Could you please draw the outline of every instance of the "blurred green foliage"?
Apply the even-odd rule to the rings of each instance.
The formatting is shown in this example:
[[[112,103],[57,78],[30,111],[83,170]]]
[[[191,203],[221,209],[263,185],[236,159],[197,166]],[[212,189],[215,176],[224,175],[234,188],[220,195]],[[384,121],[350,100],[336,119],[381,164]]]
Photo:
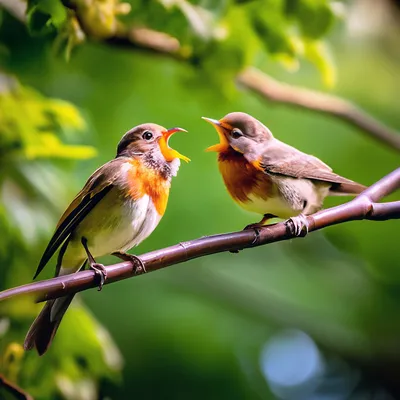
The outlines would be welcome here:
[[[155,1],[139,0],[128,3],[117,0],[67,0],[30,0],[28,4],[27,25],[32,35],[44,35],[56,32],[55,44],[62,47],[68,60],[74,46],[82,43],[86,37],[93,39],[106,39],[114,37],[129,36],[130,26],[144,26],[169,34],[178,39],[182,46],[181,55],[189,59],[203,70],[207,77],[223,87],[227,85],[227,74],[233,78],[238,71],[254,62],[255,57],[264,49],[285,66],[293,70],[298,68],[299,58],[304,57],[314,63],[321,73],[326,84],[332,86],[334,82],[332,70],[334,66],[326,55],[326,42],[323,46],[320,42],[332,25],[336,18],[331,0],[259,0],[245,1],[161,0]],[[121,20],[120,15],[126,15],[125,19]]]
[[[40,225],[47,219],[51,218],[53,210],[49,210],[48,205],[56,206],[59,194],[63,193],[62,188],[57,194],[57,183],[53,172],[45,170],[44,166],[36,160],[45,159],[85,159],[93,157],[96,153],[92,146],[72,145],[64,144],[59,137],[71,138],[77,137],[77,132],[82,131],[85,125],[82,117],[73,105],[64,101],[47,98],[31,88],[20,85],[16,79],[1,72],[0,77],[0,169],[2,173],[0,177],[0,192],[4,202],[0,207],[0,219],[2,226],[17,226],[22,238],[29,243],[35,242],[35,238],[42,229]],[[5,252],[11,240],[12,228],[2,244],[1,251]],[[20,206],[18,213],[13,212],[15,204]],[[37,222],[29,226],[28,220]],[[50,192],[53,188],[55,193]]]
[[[65,145],[59,140],[58,135],[69,130],[82,130],[84,126],[84,121],[75,107],[67,102],[46,98],[30,88],[23,87],[4,74],[0,77],[7,87],[2,88],[0,96],[0,106],[1,110],[0,119],[0,127],[2,158],[8,156],[11,160],[20,156],[29,160],[40,158],[51,158],[55,157],[81,159],[89,158],[95,156],[95,150],[89,146]]]
[[[213,157],[202,150],[217,140],[215,133],[199,116],[218,118],[231,111],[239,110],[251,113],[269,126],[278,138],[324,160],[339,173],[369,185],[399,165],[399,156],[352,128],[321,115],[266,104],[247,93],[237,91],[232,78],[245,66],[252,64],[281,80],[323,90],[311,62],[321,71],[325,87],[335,83],[337,68],[339,79],[334,91],[353,100],[394,126],[400,125],[397,103],[400,81],[393,79],[400,65],[392,50],[373,40],[349,39],[343,23],[334,30],[328,46],[325,38],[337,17],[333,2],[322,0],[271,0],[227,1],[131,0],[130,7],[115,0],[36,1],[28,1],[27,28],[5,12],[0,31],[2,79],[0,89],[0,191],[0,290],[29,282],[59,215],[95,168],[115,156],[115,147],[122,134],[136,124],[152,121],[165,126],[181,126],[189,130],[189,136],[175,136],[171,144],[194,161],[183,166],[174,180],[167,213],[153,235],[138,249],[139,253],[208,234],[239,229],[259,217],[240,210],[228,197]],[[78,299],[67,313],[51,349],[42,359],[33,352],[23,354],[20,345],[28,328],[41,306],[26,298],[0,303],[0,372],[38,399],[155,398],[171,399],[276,398],[280,392],[268,372],[268,360],[282,328],[295,328],[307,333],[318,346],[325,367],[317,376],[336,378],[326,390],[320,381],[319,390],[340,399],[339,392],[350,386],[356,395],[368,384],[374,389],[384,387],[400,362],[398,307],[399,303],[398,221],[379,223],[358,222],[333,227],[309,237],[234,254],[215,255],[105,287],[101,294],[90,290],[81,296],[94,315]],[[169,34],[179,39],[184,62],[106,45],[103,41],[143,26]],[[273,362],[275,375],[288,364],[304,371],[309,355],[292,350],[293,360]],[[312,398],[295,385],[293,398]],[[70,59],[68,63],[55,54],[61,48]],[[337,204],[345,199],[328,199],[326,206]],[[96,159],[92,148],[81,144],[90,142],[98,150]],[[332,64],[329,47],[336,56],[337,67]],[[371,372],[367,379],[362,375],[366,364]],[[116,262],[113,257],[106,257],[104,263]],[[51,265],[43,275],[52,276]],[[358,376],[353,385],[349,380],[352,375]],[[11,363],[5,355],[15,353]]]

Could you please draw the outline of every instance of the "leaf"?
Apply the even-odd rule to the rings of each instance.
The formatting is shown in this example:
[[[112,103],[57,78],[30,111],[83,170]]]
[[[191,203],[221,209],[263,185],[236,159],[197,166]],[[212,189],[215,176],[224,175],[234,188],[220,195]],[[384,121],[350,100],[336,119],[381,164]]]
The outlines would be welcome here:
[[[232,96],[236,91],[235,86],[235,77],[239,71],[252,63],[257,52],[262,44],[254,34],[246,13],[241,7],[233,7],[221,22],[221,27],[225,29],[227,33],[224,39],[211,41],[208,45],[201,48],[197,45],[196,52],[193,58],[193,63],[201,70],[202,76],[201,80],[206,81],[228,97]],[[195,77],[198,81],[199,76]]]
[[[321,41],[304,40],[304,52],[306,58],[315,65],[321,74],[324,83],[327,87],[331,88],[335,86],[337,77],[336,74],[336,69],[333,62],[332,57],[327,44]]]
[[[69,103],[68,102],[56,99],[52,99],[47,102],[47,110],[55,120],[59,126],[64,127],[69,127],[76,130],[81,130],[85,128],[85,122],[76,107]]]
[[[189,1],[183,0],[160,0],[161,3],[167,8],[175,7],[179,9],[185,17],[193,32],[198,36],[206,40],[210,39],[216,36],[215,29],[215,18],[213,13],[205,8],[198,5],[192,5]]]
[[[66,20],[67,14],[65,7],[62,4],[60,0],[28,0],[27,17],[27,26],[31,35],[35,36],[48,34],[59,29]]]
[[[0,224],[11,232],[0,246],[0,255],[5,253],[10,243],[18,241],[18,245],[38,242],[43,235],[53,228],[55,214],[59,212],[59,198],[70,194],[68,185],[60,185],[60,177],[66,177],[65,172],[50,163],[44,163],[44,159],[60,158],[73,160],[93,157],[96,153],[94,147],[62,143],[61,136],[71,138],[71,133],[81,131],[85,126],[85,122],[77,108],[70,103],[57,99],[47,98],[31,88],[22,86],[14,79],[4,74],[0,74],[2,89],[0,93],[0,166],[2,170],[0,182],[0,196],[5,205],[0,208]]]
[[[64,145],[57,137],[50,133],[42,133],[40,136],[40,141],[27,147],[24,152],[27,159],[46,158],[55,158],[78,159],[86,159],[94,157],[96,153],[95,149],[90,146]]]
[[[57,135],[62,132],[82,130],[85,126],[84,121],[79,112],[72,104],[61,100],[46,98],[33,89],[24,87],[14,82],[14,86],[5,91],[0,93],[0,151],[7,149],[17,151],[29,159],[48,157],[57,157],[75,159],[86,159],[94,156],[96,152],[92,147],[68,145],[63,144]],[[25,118],[20,117],[22,112]]]
[[[263,2],[257,1],[246,6],[251,22],[256,33],[259,37],[268,52],[272,54],[285,54],[291,57],[295,56],[295,49],[291,41],[289,31],[289,24],[284,13],[284,8],[281,0],[270,0],[268,7],[263,6]]]
[[[317,39],[326,34],[331,27],[335,19],[335,15],[329,0],[289,0],[290,7],[289,11],[294,17],[298,21],[302,34],[307,37]]]

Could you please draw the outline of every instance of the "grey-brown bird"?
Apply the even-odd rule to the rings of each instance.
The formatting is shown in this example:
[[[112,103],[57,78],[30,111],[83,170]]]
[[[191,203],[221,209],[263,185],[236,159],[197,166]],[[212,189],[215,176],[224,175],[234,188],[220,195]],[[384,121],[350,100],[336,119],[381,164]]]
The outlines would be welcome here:
[[[159,125],[149,123],[134,127],[123,136],[118,145],[116,158],[106,163],[95,171],[61,217],[54,233],[41,259],[34,278],[38,275],[59,248],[56,270],[56,276],[74,273],[84,268],[86,261],[101,277],[100,289],[106,278],[106,271],[103,265],[97,263],[96,258],[108,254],[112,254],[124,260],[133,260],[137,266],[136,273],[144,270],[138,258],[124,252],[140,243],[150,235],[159,223],[166,209],[172,177],[177,174],[181,160],[190,160],[171,148],[167,142],[173,133],[184,130],[180,128],[167,129]],[[73,294],[47,302],[27,333],[24,344],[24,349],[29,350],[35,347],[40,355],[46,352],[54,337],[64,315],[74,296]]]
[[[309,215],[321,209],[325,198],[329,195],[357,195],[367,187],[334,173],[330,167],[317,158],[302,152],[276,139],[268,128],[255,118],[248,114],[240,112],[233,112],[218,120],[202,117],[208,122],[212,124],[217,130],[220,140],[219,144],[210,147],[206,150],[218,152],[218,165],[227,189],[233,200],[246,210],[264,215],[259,223],[248,225],[252,227],[262,226],[270,219],[276,217],[285,219],[300,215]]]

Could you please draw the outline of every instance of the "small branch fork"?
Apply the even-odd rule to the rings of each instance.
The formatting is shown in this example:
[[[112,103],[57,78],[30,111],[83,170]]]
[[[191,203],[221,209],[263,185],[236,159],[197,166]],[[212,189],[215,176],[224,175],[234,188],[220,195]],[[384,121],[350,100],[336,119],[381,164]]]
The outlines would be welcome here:
[[[295,229],[293,221],[289,220],[284,222],[263,227],[257,230],[247,230],[204,237],[147,253],[139,256],[147,272],[153,271],[190,260],[212,254],[229,251],[238,251],[244,249],[295,238]],[[347,203],[321,211],[315,214],[304,217],[308,226],[308,233],[333,225],[351,221],[364,219],[378,221],[393,219],[400,219],[400,201],[378,203],[382,198],[400,188],[400,167],[371,186],[358,196]],[[0,301],[21,295],[37,295],[39,302],[98,287],[97,277],[94,271],[87,270],[72,274],[32,283],[13,288],[0,292]],[[108,278],[105,285],[125,279],[137,276],[135,262],[128,261],[104,267]]]

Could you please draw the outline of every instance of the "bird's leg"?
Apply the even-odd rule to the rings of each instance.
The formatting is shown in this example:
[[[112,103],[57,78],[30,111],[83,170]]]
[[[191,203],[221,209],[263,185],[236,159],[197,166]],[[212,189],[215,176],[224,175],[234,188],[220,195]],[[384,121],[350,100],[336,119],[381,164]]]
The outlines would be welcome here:
[[[272,214],[268,214],[264,214],[263,218],[259,221],[259,222],[247,225],[244,229],[244,230],[253,229],[257,229],[263,227],[268,220],[273,218],[277,218],[277,216]]]
[[[137,274],[145,273],[147,272],[144,264],[142,260],[138,257],[137,256],[122,252],[118,251],[111,254],[125,261],[130,261],[133,263],[134,267],[134,273]]]
[[[100,276],[100,282],[98,288],[99,291],[101,291],[105,281],[107,278],[107,271],[104,266],[105,265],[97,263],[92,255],[89,250],[87,244],[87,239],[84,237],[82,237],[81,242],[86,252],[88,258],[89,266],[92,270],[94,270],[95,274]]]
[[[248,230],[253,229],[255,232],[255,237],[252,243],[253,246],[259,240],[260,234],[259,229],[264,226],[266,222],[270,219],[278,217],[275,215],[271,214],[267,213],[269,214],[264,214],[263,218],[257,223],[250,224],[246,226],[243,230]],[[230,250],[231,253],[239,253],[239,250]]]
[[[291,221],[293,228],[292,232],[293,232],[295,236],[305,236],[308,234],[309,228],[308,220],[304,214],[299,214],[298,216],[289,218],[288,221]]]
[[[273,214],[267,213],[268,214],[264,214],[263,218],[257,223],[250,224],[245,227],[244,230],[253,229],[254,229],[255,233],[255,237],[252,243],[253,246],[259,240],[260,234],[259,229],[265,225],[265,224],[269,219],[276,218],[277,216]]]

